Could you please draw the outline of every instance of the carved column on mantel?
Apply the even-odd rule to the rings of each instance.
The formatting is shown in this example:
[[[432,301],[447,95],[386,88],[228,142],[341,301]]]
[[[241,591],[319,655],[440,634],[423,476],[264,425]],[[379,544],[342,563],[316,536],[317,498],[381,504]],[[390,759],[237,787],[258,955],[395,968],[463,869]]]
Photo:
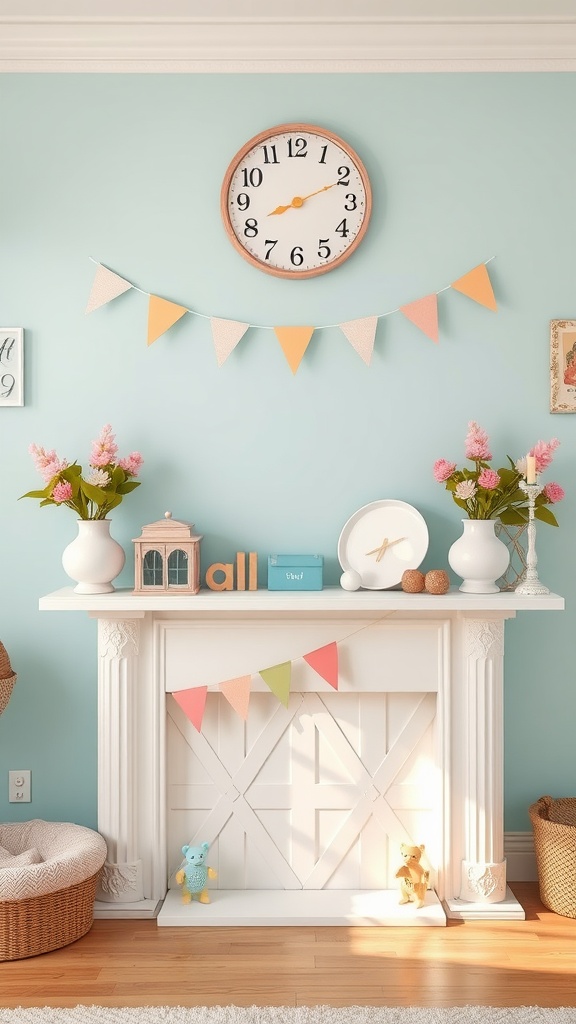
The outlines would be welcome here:
[[[141,911],[147,901],[143,901],[143,871],[138,846],[138,747],[137,743],[138,663],[140,636],[140,617],[98,618],[98,829],[108,844],[108,856],[104,866],[96,899],[100,904],[137,905]]]
[[[503,698],[504,631],[505,617],[480,616],[463,615],[463,665],[460,726],[460,764],[459,799],[462,810],[462,854],[459,899],[448,901],[450,910],[465,918],[496,916],[525,916],[506,885],[506,862],[504,857]],[[509,902],[509,915],[504,907]]]

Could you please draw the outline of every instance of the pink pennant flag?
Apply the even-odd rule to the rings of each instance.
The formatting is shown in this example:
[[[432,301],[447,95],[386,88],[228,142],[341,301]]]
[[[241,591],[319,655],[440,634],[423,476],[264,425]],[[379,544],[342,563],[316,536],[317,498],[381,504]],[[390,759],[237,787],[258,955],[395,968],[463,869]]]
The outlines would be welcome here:
[[[207,686],[202,686],[173,692],[172,695],[194,726],[198,732],[200,732],[204,713],[207,693]]]
[[[372,316],[341,323],[339,326],[347,339],[366,364],[370,365],[374,346],[378,317]]]
[[[332,642],[303,656],[303,658],[319,675],[335,689],[338,690],[338,650],[336,642]]]
[[[233,708],[244,721],[247,719],[250,695],[251,679],[251,675],[247,675],[227,680],[220,684],[220,690]]]
[[[246,323],[225,319],[216,318],[212,317],[210,321],[211,325],[213,340],[218,366],[222,366],[225,361],[241,339],[250,325]]]
[[[102,265],[98,263],[86,310],[86,314],[91,312],[105,304],[133,287],[131,283],[125,280]]]
[[[400,307],[400,311],[413,323],[422,331],[435,342],[438,342],[438,328],[437,295],[433,293],[406,305]]]

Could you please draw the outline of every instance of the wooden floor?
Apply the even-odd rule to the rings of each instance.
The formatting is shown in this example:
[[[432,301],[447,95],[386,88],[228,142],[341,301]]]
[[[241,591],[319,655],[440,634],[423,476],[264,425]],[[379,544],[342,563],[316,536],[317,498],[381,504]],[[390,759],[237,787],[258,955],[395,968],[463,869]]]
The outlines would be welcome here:
[[[576,1006],[576,921],[549,913],[539,902],[536,883],[512,883],[511,887],[525,909],[527,921],[462,923],[450,922],[446,928],[158,928],[154,921],[95,921],[88,935],[66,948],[26,960],[0,963],[0,1006],[74,1006],[79,1003],[115,1006],[169,1005],[326,1005],[423,1006],[492,1005]]]

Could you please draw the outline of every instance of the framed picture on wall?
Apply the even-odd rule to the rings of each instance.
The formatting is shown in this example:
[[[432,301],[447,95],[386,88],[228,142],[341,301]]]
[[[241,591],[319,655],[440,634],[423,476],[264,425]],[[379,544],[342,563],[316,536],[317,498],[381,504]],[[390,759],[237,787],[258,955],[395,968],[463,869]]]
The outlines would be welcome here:
[[[24,373],[23,328],[0,328],[0,406],[24,406]]]
[[[550,325],[550,412],[555,413],[576,413],[576,320],[551,320]]]

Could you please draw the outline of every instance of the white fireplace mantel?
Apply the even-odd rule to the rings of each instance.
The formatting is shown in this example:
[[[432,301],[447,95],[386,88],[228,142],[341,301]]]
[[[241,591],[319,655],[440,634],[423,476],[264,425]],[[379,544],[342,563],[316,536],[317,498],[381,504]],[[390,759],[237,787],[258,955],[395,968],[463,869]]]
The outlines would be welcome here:
[[[441,596],[390,591],[345,591],[337,587],[315,592],[201,592],[196,595],[136,594],[128,589],[100,595],[80,595],[67,587],[40,598],[39,608],[46,611],[82,611],[98,619],[98,827],[109,845],[97,908],[97,916],[154,916],[163,903],[158,924],[433,923],[433,899],[451,916],[467,919],[523,919],[524,913],[506,885],[503,821],[503,701],[504,623],[521,611],[563,611],[565,599],[555,594],[539,596],[461,594],[456,588]],[[415,706],[404,736],[427,729],[435,755],[434,836],[425,842],[433,857],[433,895],[421,911],[411,905],[391,914],[366,911],[368,892],[326,888],[314,893],[305,882],[300,902],[296,869],[277,855],[287,892],[250,889],[245,898],[225,885],[201,915],[180,916],[168,883],[172,869],[167,818],[167,694],[202,683],[213,689],[224,679],[250,673],[254,689],[268,693],[257,668],[293,659],[334,639],[341,645],[356,634],[358,649],[343,660],[340,693],[392,693]],[[391,739],[372,783],[360,782],[365,821],[372,800],[375,819],[391,822],[393,841],[408,835],[392,807],[390,793],[399,793],[398,764],[408,757]],[[294,707],[285,714],[298,715],[296,703],[306,704],[308,722],[317,707],[323,716],[327,685],[300,675],[294,678]],[[223,787],[204,785],[205,800],[244,806],[244,820],[257,818],[236,781],[217,763]],[[344,753],[358,774],[367,779],[358,750]],[[205,737],[192,737],[203,752],[216,756]],[[255,788],[269,799],[270,785]],[[206,811],[207,823],[218,816]]]

